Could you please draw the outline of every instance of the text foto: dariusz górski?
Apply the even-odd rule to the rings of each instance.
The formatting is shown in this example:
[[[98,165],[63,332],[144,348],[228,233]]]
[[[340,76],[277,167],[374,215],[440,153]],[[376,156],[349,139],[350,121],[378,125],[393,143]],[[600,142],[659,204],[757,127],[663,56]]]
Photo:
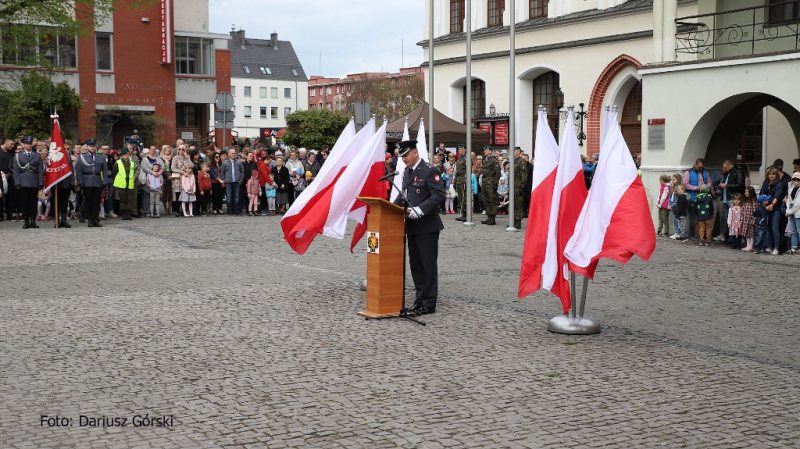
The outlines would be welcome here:
[[[137,414],[129,417],[112,417],[103,415],[99,416],[79,415],[77,419],[56,415],[40,415],[40,427],[74,427],[72,426],[84,427],[174,427],[174,419],[173,415],[169,415],[151,416],[148,414],[141,415]]]

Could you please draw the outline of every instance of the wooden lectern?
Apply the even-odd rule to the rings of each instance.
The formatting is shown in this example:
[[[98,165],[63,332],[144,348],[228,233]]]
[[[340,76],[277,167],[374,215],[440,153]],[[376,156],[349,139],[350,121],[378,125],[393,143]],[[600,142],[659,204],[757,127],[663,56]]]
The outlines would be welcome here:
[[[404,293],[403,289],[405,256],[404,251],[404,208],[394,204],[382,198],[358,197],[357,199],[369,205],[370,211],[367,218],[368,222],[366,236],[368,245],[367,264],[367,283],[366,310],[357,314],[370,318],[380,318],[394,316],[398,316],[404,304],[403,297]]]

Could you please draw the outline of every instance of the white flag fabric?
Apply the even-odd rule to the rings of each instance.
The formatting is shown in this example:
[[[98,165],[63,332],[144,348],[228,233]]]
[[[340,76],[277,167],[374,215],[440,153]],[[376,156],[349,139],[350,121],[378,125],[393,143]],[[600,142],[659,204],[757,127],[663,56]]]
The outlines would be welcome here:
[[[428,152],[428,145],[426,139],[424,123],[424,119],[420,118],[420,123],[417,136],[417,143],[416,147],[418,151],[420,156],[425,162],[430,163],[430,158]],[[403,173],[402,171],[399,173]]]

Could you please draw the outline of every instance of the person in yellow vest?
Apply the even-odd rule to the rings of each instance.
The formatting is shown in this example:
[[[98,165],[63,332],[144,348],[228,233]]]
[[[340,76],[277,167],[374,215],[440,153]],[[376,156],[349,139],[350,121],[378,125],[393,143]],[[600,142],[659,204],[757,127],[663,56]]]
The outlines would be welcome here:
[[[136,191],[135,180],[138,178],[141,168],[135,161],[131,159],[129,151],[130,144],[121,150],[121,158],[113,165],[112,175],[115,197],[120,201],[120,210],[123,220],[131,220],[132,213],[137,210]]]

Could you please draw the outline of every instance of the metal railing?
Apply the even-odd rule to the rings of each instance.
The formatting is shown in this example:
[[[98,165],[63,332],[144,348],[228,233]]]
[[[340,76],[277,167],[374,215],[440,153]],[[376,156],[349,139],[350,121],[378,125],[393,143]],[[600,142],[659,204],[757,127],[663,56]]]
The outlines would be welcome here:
[[[800,0],[792,0],[783,2],[686,17],[676,18],[677,38],[676,53],[696,54],[702,59],[754,55],[800,49]]]

